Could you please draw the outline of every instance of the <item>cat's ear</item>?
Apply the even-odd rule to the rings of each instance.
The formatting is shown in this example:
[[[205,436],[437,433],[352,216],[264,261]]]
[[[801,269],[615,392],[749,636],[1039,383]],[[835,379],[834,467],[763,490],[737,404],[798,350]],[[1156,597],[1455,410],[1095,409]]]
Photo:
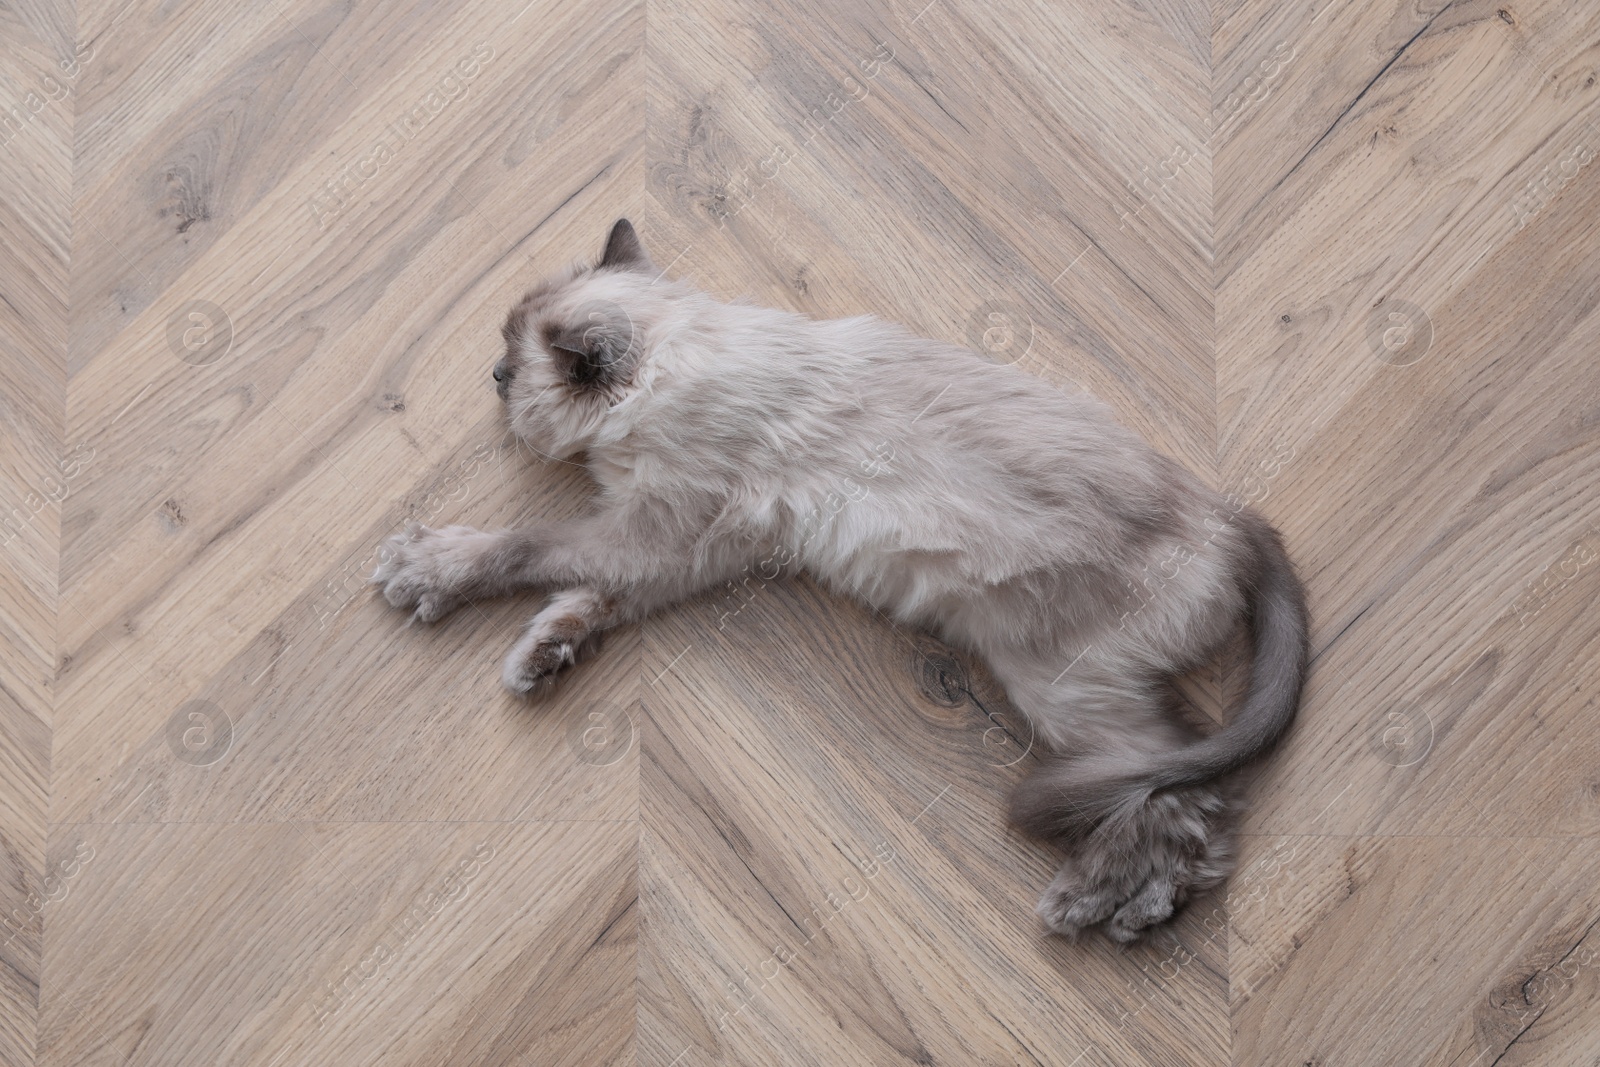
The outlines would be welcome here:
[[[621,218],[615,222],[610,232],[604,252],[598,265],[601,269],[610,267],[654,272],[654,266],[644,249],[636,231],[627,218]]]
[[[596,302],[582,309],[571,321],[551,328],[547,344],[558,369],[573,386],[605,390],[627,384],[638,361],[638,346],[631,320],[621,308],[608,302]]]

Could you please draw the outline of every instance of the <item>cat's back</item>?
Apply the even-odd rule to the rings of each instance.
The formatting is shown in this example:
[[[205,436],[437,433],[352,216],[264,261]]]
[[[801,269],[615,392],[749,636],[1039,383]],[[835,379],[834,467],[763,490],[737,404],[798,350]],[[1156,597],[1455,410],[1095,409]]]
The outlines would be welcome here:
[[[918,336],[900,325],[871,316],[816,321],[791,312],[745,305],[719,305],[695,344],[681,354],[677,381],[652,401],[649,441],[638,442],[677,479],[731,487],[761,512],[780,500],[785,511],[820,506],[861,484],[871,489],[874,505],[896,515],[918,515],[930,543],[985,536],[1000,527],[1026,538],[1078,527],[1095,515],[1134,518],[1170,511],[1177,497],[1205,491],[1195,479],[1114,420],[1107,406],[1084,390],[1060,388],[1013,366],[998,364],[960,346]]]
[[[946,451],[971,453],[1016,469],[1049,470],[1042,456],[1071,466],[1116,456],[1142,460],[1152,451],[1140,436],[1118,423],[1107,404],[1077,386],[1058,386],[1012,365],[994,362],[967,348],[918,336],[894,323],[867,317],[827,323],[863,405],[879,413],[885,428],[899,424],[908,439]]]
[[[844,436],[865,457],[873,501],[900,520],[890,541],[935,552],[955,549],[996,563],[1001,571],[1054,559],[1088,560],[1102,556],[1109,541],[1148,541],[1154,530],[1177,535],[1205,510],[1209,491],[1193,475],[1116,421],[1107,405],[1085,390],[1060,388],[1015,367],[995,363],[965,348],[917,336],[895,324],[873,319],[849,319],[824,324],[835,362],[847,369],[858,416]]]

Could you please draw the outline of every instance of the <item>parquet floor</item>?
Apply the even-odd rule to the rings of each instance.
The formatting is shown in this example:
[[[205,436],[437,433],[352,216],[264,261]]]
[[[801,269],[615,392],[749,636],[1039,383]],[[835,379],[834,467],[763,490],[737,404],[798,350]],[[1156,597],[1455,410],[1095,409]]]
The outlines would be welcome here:
[[[316,3],[311,0],[4,0],[0,52],[0,552],[0,1062],[9,1065],[589,1064],[1588,1065],[1600,1064],[1600,615],[1600,177],[1600,8],[1579,0],[928,0]],[[1024,730],[980,668],[806,582],[745,582],[623,631],[536,707],[501,691],[497,664],[534,602],[483,603],[431,628],[409,627],[361,584],[378,541],[411,518],[495,526],[582,508],[589,487],[580,468],[540,463],[505,436],[489,378],[503,312],[534,279],[598,246],[617,216],[633,217],[658,261],[713,292],[828,316],[875,312],[1105,397],[1126,421],[1219,486],[1254,500],[1284,530],[1313,595],[1315,663],[1300,724],[1278,759],[1254,773],[1241,874],[1134,951],[1044,937],[1030,909],[1054,858],[1003,828],[1003,795],[1031,757]],[[1190,685],[1198,706],[1215,716],[1236,673],[1222,664]]]

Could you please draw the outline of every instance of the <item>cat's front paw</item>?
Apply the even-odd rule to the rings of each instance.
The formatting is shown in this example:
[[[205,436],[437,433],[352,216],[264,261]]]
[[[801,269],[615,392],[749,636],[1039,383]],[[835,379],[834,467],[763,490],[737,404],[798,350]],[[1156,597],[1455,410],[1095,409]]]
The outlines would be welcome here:
[[[405,531],[388,537],[378,552],[378,566],[369,581],[381,587],[385,599],[396,608],[414,609],[413,619],[432,623],[466,602],[466,594],[475,573],[475,564],[492,535],[464,526],[452,526],[437,530],[413,522]]]
[[[601,633],[585,615],[574,610],[589,599],[587,594],[564,593],[558,596],[551,605],[535,617],[505,660],[502,675],[503,685],[514,693],[528,695],[549,689],[558,670],[577,662],[598,647]]]

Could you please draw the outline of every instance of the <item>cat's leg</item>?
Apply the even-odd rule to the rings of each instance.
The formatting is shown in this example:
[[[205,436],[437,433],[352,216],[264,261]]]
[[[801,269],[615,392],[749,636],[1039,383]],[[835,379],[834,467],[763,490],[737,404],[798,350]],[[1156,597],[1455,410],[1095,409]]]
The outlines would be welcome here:
[[[1234,867],[1236,803],[1221,786],[1207,785],[1156,794],[1128,819],[1103,823],[1080,841],[1066,843],[1068,857],[1039,900],[1036,911],[1051,930],[1071,936],[1101,924],[1106,935],[1122,943],[1136,940],[1150,928],[1168,920],[1192,897],[1222,883]],[[1050,774],[1049,765],[1035,773]],[[1069,760],[1062,771],[1072,773]]]
[[[589,652],[597,649],[601,633],[618,621],[621,614],[617,601],[592,586],[579,586],[556,593],[544,608],[533,617],[505,660],[502,676],[503,685],[514,692],[528,694],[541,687],[563,667],[575,664]]]
[[[373,578],[392,605],[414,608],[417,618],[429,622],[464,602],[536,588],[561,590],[531,621],[507,658],[502,677],[508,688],[520,693],[531,693],[547,678],[594,647],[601,631],[640,618],[735,575],[750,551],[749,543],[732,538],[707,539],[679,513],[668,518],[654,511],[616,509],[576,520],[516,530],[480,531],[460,526],[436,530],[415,526],[385,543],[382,563]]]
[[[515,575],[517,531],[482,531],[464,526],[452,526],[436,529],[413,523],[404,531],[388,538],[378,550],[378,566],[369,581],[380,586],[387,601],[395,607],[414,609],[415,620],[433,622],[467,602],[510,594],[528,586]]]
[[[1037,912],[1051,930],[1070,935],[1103,924],[1104,933],[1118,941],[1135,941],[1147,928],[1168,920],[1189,898],[1222,882],[1233,867],[1237,805],[1226,781],[1156,792],[1135,809],[1105,819],[1101,813],[1076,811],[1062,801],[1076,775],[1116,773],[1149,765],[1156,758],[1192,742],[1193,734],[1169,715],[1159,677],[1144,668],[1102,654],[1046,682],[1037,676],[1009,687],[1014,702],[1031,717],[1050,748],[1014,799],[1013,816],[1020,825],[1052,838],[1067,850],[1068,858],[1039,901]]]
[[[663,607],[686,598],[711,582],[689,584],[680,575],[660,581],[631,587],[623,591],[608,593],[593,585],[576,586],[556,593],[541,611],[534,616],[504,661],[502,680],[507,689],[525,695],[544,689],[561,668],[575,664],[597,649],[604,630],[644,618]]]
[[[369,580],[382,587],[384,596],[394,607],[413,608],[418,621],[432,622],[465,603],[524,591],[594,584],[608,591],[657,582],[672,576],[686,575],[696,563],[716,562],[715,554],[702,545],[696,554],[696,529],[676,515],[666,519],[655,509],[619,508],[578,519],[516,529],[483,531],[461,525],[436,529],[414,524],[387,539],[379,550],[379,565]]]

